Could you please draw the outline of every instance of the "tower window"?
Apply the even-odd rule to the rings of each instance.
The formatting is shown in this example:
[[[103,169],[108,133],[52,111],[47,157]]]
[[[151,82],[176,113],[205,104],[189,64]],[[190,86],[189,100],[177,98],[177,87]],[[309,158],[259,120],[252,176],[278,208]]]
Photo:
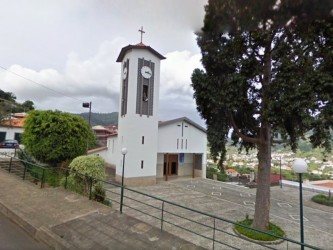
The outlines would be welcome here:
[[[143,169],[144,161],[142,159],[141,164],[141,169]]]
[[[143,89],[142,100],[146,102],[148,101],[148,85],[143,85]]]
[[[142,136],[142,144],[144,144],[144,136]]]

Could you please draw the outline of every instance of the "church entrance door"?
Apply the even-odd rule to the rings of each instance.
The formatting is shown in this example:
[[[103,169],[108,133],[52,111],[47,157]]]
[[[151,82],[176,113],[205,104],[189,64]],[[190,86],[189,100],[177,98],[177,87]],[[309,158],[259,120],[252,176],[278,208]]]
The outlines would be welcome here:
[[[164,166],[163,175],[178,175],[178,154],[164,154]]]

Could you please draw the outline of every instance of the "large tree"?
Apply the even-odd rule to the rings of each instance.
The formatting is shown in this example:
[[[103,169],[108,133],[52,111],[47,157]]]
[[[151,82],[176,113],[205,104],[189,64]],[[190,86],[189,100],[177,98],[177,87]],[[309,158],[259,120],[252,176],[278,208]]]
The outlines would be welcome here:
[[[282,0],[278,1],[236,0],[230,1],[210,0],[205,9],[206,13],[203,27],[197,38],[202,54],[202,63],[205,70],[195,69],[192,76],[192,83],[198,110],[206,121],[208,130],[208,139],[212,148],[212,155],[224,159],[229,130],[232,130],[232,139],[234,144],[246,149],[257,148],[258,155],[257,191],[253,227],[264,230],[268,228],[270,201],[271,146],[275,143],[285,143],[291,146],[292,150],[296,150],[298,138],[303,138],[306,132],[312,130],[311,143],[316,147],[323,147],[327,151],[331,150],[332,141],[330,133],[333,122],[333,44],[332,1],[309,1],[305,0],[295,1]]]
[[[87,143],[94,143],[94,134],[87,122],[81,117],[59,111],[44,111],[36,110],[30,112],[28,117],[25,122],[24,126],[23,141],[26,150],[39,161],[51,164],[56,164],[64,161],[71,160],[78,156],[85,154],[87,147]]]

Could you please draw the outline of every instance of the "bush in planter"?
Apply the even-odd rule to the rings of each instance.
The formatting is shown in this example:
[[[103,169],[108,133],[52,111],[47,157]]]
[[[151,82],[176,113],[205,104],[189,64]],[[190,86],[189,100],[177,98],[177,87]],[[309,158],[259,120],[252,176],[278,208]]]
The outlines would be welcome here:
[[[319,194],[317,195],[316,195],[312,197],[312,201],[314,201],[314,202],[328,206],[333,206],[333,198],[325,195],[323,194]]]
[[[92,195],[93,199],[106,205],[111,206],[111,204],[112,204],[110,200],[106,199],[106,191],[104,187],[102,182],[97,182],[94,186],[94,191],[93,189]]]
[[[214,174],[217,175],[217,180],[221,181],[225,181],[228,180],[229,176],[224,173],[221,173],[218,169],[214,168],[207,168],[206,173],[206,178],[210,179],[214,179]]]
[[[69,175],[67,178],[67,185],[66,187],[67,189],[77,193],[82,194],[84,193],[84,188],[82,184],[83,183],[79,183],[75,180],[74,176]],[[66,177],[63,177],[61,180],[61,186],[65,187],[66,183]]]
[[[223,173],[217,173],[217,180],[221,181],[225,181],[229,179],[229,176],[227,174]]]
[[[69,168],[74,171],[71,171],[67,179],[67,188],[74,191],[85,195],[89,195],[90,187],[91,182],[95,186],[98,182],[98,180],[102,180],[106,178],[105,169],[105,161],[99,156],[93,155],[84,156],[80,156],[74,159],[69,166]],[[65,178],[63,178],[62,183],[64,186],[65,182]]]
[[[213,175],[218,173],[218,170],[215,168],[207,168],[206,173],[206,178],[213,179]]]
[[[241,225],[235,225],[235,230],[240,234],[252,239],[260,241],[274,241],[279,240],[279,238],[269,235],[250,229],[240,226],[244,225],[250,228],[253,222],[253,219],[249,219],[248,215],[246,215],[246,219],[238,222],[237,223]],[[285,233],[280,227],[272,223],[269,223],[269,229],[267,233],[282,237],[284,237]]]

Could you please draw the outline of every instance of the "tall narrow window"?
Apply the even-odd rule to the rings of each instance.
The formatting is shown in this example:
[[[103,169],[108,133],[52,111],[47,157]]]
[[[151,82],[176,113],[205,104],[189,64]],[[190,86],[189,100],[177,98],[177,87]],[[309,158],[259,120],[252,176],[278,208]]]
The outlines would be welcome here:
[[[129,60],[128,58],[125,62],[124,60],[122,76],[122,81],[121,106],[121,114],[122,116],[126,114],[127,112],[127,107],[128,89],[128,76],[129,64]]]
[[[142,159],[141,164],[141,169],[143,169],[144,161]]]
[[[148,100],[148,85],[143,85],[143,88],[142,101],[147,102]]]
[[[144,144],[144,136],[142,136],[142,144]]]

